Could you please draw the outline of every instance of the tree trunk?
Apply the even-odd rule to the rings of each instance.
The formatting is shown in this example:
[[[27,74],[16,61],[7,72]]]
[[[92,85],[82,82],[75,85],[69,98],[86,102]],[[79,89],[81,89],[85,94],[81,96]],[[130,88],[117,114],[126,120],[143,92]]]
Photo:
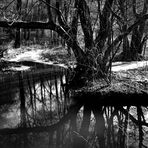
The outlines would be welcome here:
[[[21,37],[21,33],[20,35],[21,31],[20,33],[20,28],[16,28],[15,40],[14,47],[15,48],[19,48],[20,47]],[[16,8],[19,16],[20,18],[21,12],[21,7],[22,1],[21,0],[17,0],[17,4]]]
[[[109,23],[110,18],[109,18],[111,13],[109,9],[111,6],[112,8],[113,0],[106,0],[104,6],[103,11],[102,9],[102,13],[100,13],[100,28],[98,32],[98,36],[97,36],[95,41],[97,46],[97,50],[98,48],[99,52],[104,52],[101,50],[103,50],[105,43],[108,37],[109,29],[110,25],[109,27],[110,21]]]
[[[20,33],[20,28],[17,28],[16,31],[15,35],[15,39],[14,48],[19,48],[21,43],[20,42],[21,38]]]
[[[129,42],[128,37],[125,37],[123,40],[123,55],[122,59],[123,61],[127,61],[131,59],[131,56]]]
[[[24,86],[23,81],[22,72],[19,72],[19,81],[20,95],[20,108],[21,122],[22,127],[26,127],[26,110],[25,112],[26,108],[25,106],[26,102],[25,97]]]
[[[138,27],[138,26],[133,30],[132,34],[131,45],[130,50],[131,56],[131,60],[138,60],[138,48],[141,42],[138,36],[139,36]]]

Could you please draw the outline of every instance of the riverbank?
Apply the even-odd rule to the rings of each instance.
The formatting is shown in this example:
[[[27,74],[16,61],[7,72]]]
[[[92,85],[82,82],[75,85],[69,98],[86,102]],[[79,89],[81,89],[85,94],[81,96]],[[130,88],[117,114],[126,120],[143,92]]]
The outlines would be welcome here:
[[[117,97],[121,96],[124,98],[128,97],[132,98],[136,97],[133,95],[139,95],[139,97],[141,97],[146,98],[143,96],[147,96],[148,82],[148,61],[135,61],[131,62],[113,62],[112,65],[112,71],[110,75],[110,80],[95,80],[90,84],[89,84],[80,89],[80,96],[84,96],[84,98],[87,96],[92,96],[95,98],[94,93],[97,97],[112,98],[119,98]],[[57,74],[64,71],[69,67],[67,66],[75,66],[75,60],[73,56],[73,55],[69,56],[67,51],[61,46],[56,47],[51,49],[43,49],[42,50],[40,46],[36,46],[32,47],[29,47],[22,52],[21,49],[15,49],[19,52],[14,51],[14,49],[8,51],[8,55],[4,58],[4,61],[9,65],[3,70],[7,73],[16,72],[23,72],[24,79],[25,77],[25,73],[29,74],[29,73],[34,77],[38,76],[37,77],[41,74],[47,75],[54,76],[57,72]],[[130,101],[127,99],[121,99],[125,101],[124,103],[126,104]],[[112,100],[114,103],[119,101],[115,99],[116,100]],[[131,98],[130,103],[135,102]],[[143,103],[146,102],[144,98]],[[5,74],[4,71],[1,75]],[[87,90],[92,90],[91,92]],[[110,100],[107,104],[110,102],[111,104]],[[22,51],[24,48],[23,46]],[[79,90],[76,91],[79,92]],[[106,99],[109,100],[111,99]]]

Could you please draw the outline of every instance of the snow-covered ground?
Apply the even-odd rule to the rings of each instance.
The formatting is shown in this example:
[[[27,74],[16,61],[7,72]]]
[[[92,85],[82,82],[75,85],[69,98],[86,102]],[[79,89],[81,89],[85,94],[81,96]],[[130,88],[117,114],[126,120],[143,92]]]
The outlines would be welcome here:
[[[40,61],[40,57],[42,52],[44,51],[40,49],[36,50],[27,51],[18,55],[17,56],[10,59],[10,61],[21,61],[25,60],[32,61]]]
[[[112,65],[112,71],[116,72],[119,71],[124,71],[132,69],[134,69],[142,67],[148,66],[148,61],[135,61],[131,62],[114,62]]]
[[[23,52],[19,52],[23,49],[14,49],[10,50],[8,54],[13,55],[15,54],[15,56],[9,57],[8,60],[11,61],[19,62],[20,61],[31,61],[43,63],[48,64],[54,64],[54,62],[53,61],[49,61],[45,59],[41,58],[43,52],[45,53],[47,49],[36,48],[32,48],[31,46],[30,50],[26,50],[26,51],[22,53]],[[148,65],[148,61],[135,61],[133,62],[116,62],[112,63],[112,70],[113,72],[124,71],[132,69],[134,69],[147,66]],[[30,67],[23,66],[21,67],[16,67],[15,70],[26,70]],[[68,67],[63,64],[55,64],[61,66],[67,68],[65,67]],[[50,50],[49,48],[48,50]]]
[[[31,50],[23,52],[21,52],[19,51],[23,49],[15,49],[15,50],[13,49],[9,51],[8,52],[8,53],[10,56],[5,58],[7,60],[12,62],[15,61],[13,62],[29,61],[37,62],[45,64],[54,65],[54,62],[52,61],[47,61],[46,59],[40,58],[42,57],[42,53],[46,51],[48,49],[33,48],[35,49],[31,48]],[[31,67],[27,66],[23,66],[19,67],[13,67],[10,69],[19,71],[23,70],[27,70]],[[68,67],[63,64],[55,64],[62,67],[66,68]],[[10,55],[14,55],[12,56]]]

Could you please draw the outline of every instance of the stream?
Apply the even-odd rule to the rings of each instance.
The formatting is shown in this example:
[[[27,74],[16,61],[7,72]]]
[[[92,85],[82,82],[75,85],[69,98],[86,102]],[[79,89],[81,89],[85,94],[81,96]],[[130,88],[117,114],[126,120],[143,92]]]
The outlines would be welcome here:
[[[0,129],[5,128],[12,128],[21,126],[22,122],[26,122],[31,126],[32,124],[36,124],[40,125],[42,121],[46,119],[47,117],[48,116],[43,114],[52,114],[49,116],[51,119],[51,124],[53,121],[53,115],[58,117],[62,116],[64,110],[66,110],[66,105],[64,90],[65,92],[64,84],[66,83],[65,72],[60,70],[60,71],[56,69],[57,68],[55,65],[55,71],[54,68],[50,69],[37,70],[36,72],[16,72],[15,74],[9,75],[8,74],[6,78],[1,78],[0,88],[1,89],[0,94]],[[22,118],[23,114],[25,114],[25,119]],[[34,120],[38,118],[38,122]]]
[[[86,102],[81,102],[74,104],[71,98],[72,94],[66,90],[65,85],[67,82],[67,74],[65,69],[59,66],[51,65],[48,68],[32,70],[20,71],[19,70],[15,72],[10,74],[8,73],[4,76],[1,75],[0,80],[1,81],[0,86],[0,137],[1,137],[0,146],[2,148],[30,148],[44,148],[48,147],[57,148],[68,148],[72,147],[76,148],[87,147],[97,147],[98,144],[102,145],[101,144],[97,137],[96,129],[99,128],[98,132],[102,127],[100,128],[103,119],[100,117],[99,112],[96,112],[99,108],[97,104],[94,104],[93,113],[90,109],[91,104]],[[120,134],[120,127],[123,131],[124,128],[123,123],[119,123],[118,120],[122,120],[126,117],[122,116],[117,120],[116,114],[112,121],[113,126],[110,128],[114,131],[110,131],[113,136],[112,142],[113,141],[112,145],[119,142],[118,138],[124,136]],[[137,128],[133,123],[129,121],[128,127],[124,134],[127,136],[127,144],[129,145],[133,142],[133,138],[130,142],[130,134],[138,135]],[[114,112],[114,108],[107,106],[104,110],[104,119],[106,120],[106,124],[110,124],[107,122]],[[146,144],[148,143],[147,128],[145,128],[145,137],[144,141]],[[133,108],[130,113],[135,113],[136,108]],[[107,140],[110,141],[110,135],[106,135]],[[147,112],[145,112],[145,118],[147,121]],[[80,132],[84,134],[82,136]],[[134,141],[136,144],[137,140]]]

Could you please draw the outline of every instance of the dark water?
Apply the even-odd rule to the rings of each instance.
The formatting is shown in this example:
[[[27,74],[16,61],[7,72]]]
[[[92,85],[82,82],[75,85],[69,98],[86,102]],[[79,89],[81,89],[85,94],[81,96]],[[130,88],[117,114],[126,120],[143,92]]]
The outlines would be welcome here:
[[[53,112],[60,115],[60,111],[65,108],[64,107],[65,100],[64,85],[66,83],[65,76],[64,72],[54,73],[50,73],[50,71],[39,71],[41,72],[35,74],[31,72],[32,73],[18,72],[16,73],[11,75],[7,75],[1,82],[0,87],[0,106],[1,110],[0,111],[1,117],[0,124],[0,128],[13,128],[17,126],[20,124],[21,112],[22,107],[26,108],[25,109],[25,114],[29,114],[27,115],[32,117],[29,118],[34,118],[31,116],[36,116],[35,114],[38,112],[46,112],[46,110],[49,112]],[[24,104],[22,103],[25,102]]]
[[[101,106],[92,102],[92,98],[88,101],[83,102],[80,100],[75,101],[73,97],[75,92],[71,91],[68,91],[64,84],[66,84],[67,80],[67,75],[65,71],[54,69],[37,70],[32,72],[19,72],[3,77],[1,77],[0,90],[0,148],[70,148],[80,148],[84,147],[93,148],[121,148],[119,147],[127,148],[127,145],[137,145],[138,133],[138,128],[129,120],[128,116],[126,116],[122,113],[117,111],[114,107],[105,106]],[[132,133],[135,137],[134,140],[130,138]],[[136,109],[131,109],[134,113]],[[144,134],[147,135],[146,131]]]
[[[70,105],[70,100],[68,100],[69,96],[65,93],[66,75],[66,71],[59,69],[61,70],[55,68],[55,70],[51,69],[47,70],[48,69],[31,72],[17,72],[12,74],[8,74],[3,77],[1,77],[0,90],[0,138],[2,134],[3,136],[0,143],[0,147],[29,147],[27,146],[34,147],[44,147],[51,146],[56,147],[56,140],[50,143],[49,138],[55,140],[57,139],[57,132],[58,127],[56,124],[56,128],[50,128],[51,125],[58,123],[63,116],[67,113],[68,108]],[[18,133],[17,129],[21,129],[27,129],[31,128],[25,134],[23,130]],[[50,135],[47,129],[48,129],[49,128],[52,132]],[[39,127],[39,131],[34,130],[34,128]],[[16,131],[11,132],[12,129],[16,129]],[[62,123],[65,124],[65,122]]]

